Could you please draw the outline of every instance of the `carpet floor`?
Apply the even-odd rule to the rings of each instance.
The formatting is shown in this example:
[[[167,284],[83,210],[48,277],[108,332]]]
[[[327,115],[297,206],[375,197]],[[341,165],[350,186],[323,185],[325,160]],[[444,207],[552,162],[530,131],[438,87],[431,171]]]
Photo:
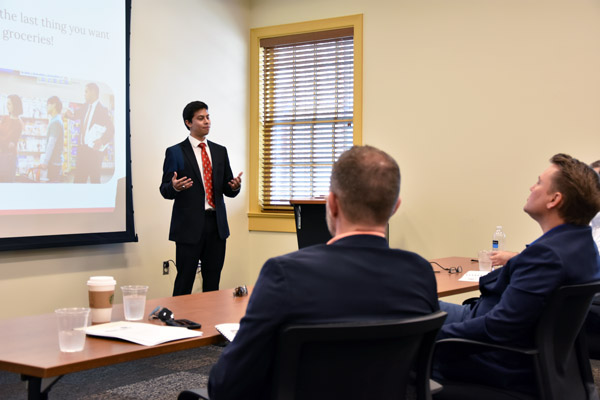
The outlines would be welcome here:
[[[49,399],[64,400],[79,400],[83,399],[98,400],[142,400],[152,399],[156,400],[165,399],[175,400],[182,390],[191,388],[206,387],[209,371],[220,355],[223,347],[213,346],[208,346],[114,365],[66,375],[53,386],[49,393]],[[0,376],[0,400],[23,400],[27,398],[25,382],[21,381],[19,375],[1,371]],[[43,386],[51,383],[44,380]]]
[[[66,375],[50,390],[49,399],[64,400],[79,400],[83,399],[98,400],[175,400],[181,390],[192,388],[206,387],[209,371],[220,355],[223,347],[213,346],[208,346],[200,348],[178,352],[86,371]],[[0,400],[25,400],[27,397],[25,384],[17,374],[0,371]],[[600,361],[592,359],[592,369],[596,385],[600,394]],[[43,385],[50,383],[44,381]]]

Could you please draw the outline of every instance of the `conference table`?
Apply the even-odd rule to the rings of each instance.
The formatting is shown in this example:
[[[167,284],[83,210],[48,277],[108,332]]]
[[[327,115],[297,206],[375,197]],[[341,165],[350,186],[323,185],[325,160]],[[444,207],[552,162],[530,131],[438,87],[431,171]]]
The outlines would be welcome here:
[[[240,321],[245,312],[249,296],[234,297],[232,288],[227,290],[147,300],[145,309],[147,314],[158,306],[170,309],[177,319],[188,319],[201,323],[203,336],[173,341],[153,346],[144,346],[124,341],[88,336],[83,352],[66,353],[59,351],[56,319],[53,313],[0,320],[0,370],[17,373],[27,382],[28,400],[45,399],[52,386],[62,375],[139,359],[223,342],[225,338],[216,330],[215,325]],[[462,266],[463,273],[451,274],[444,270],[435,274],[438,285],[438,296],[443,296],[477,290],[478,282],[463,282],[458,280],[468,269],[477,269],[478,265],[463,257],[446,257],[432,260],[447,268]],[[122,303],[113,305],[112,321],[124,320]],[[42,388],[42,378],[56,378],[46,388]],[[148,323],[163,325],[160,320],[144,320]]]
[[[459,257],[455,256],[435,259],[431,259],[430,262],[436,262],[443,267],[447,269],[461,267],[462,269],[462,273],[451,273],[437,266],[432,263],[436,278],[438,297],[460,294],[478,290],[479,287],[478,282],[466,281],[460,281],[460,279],[464,274],[470,270],[479,271],[478,261],[467,257]]]

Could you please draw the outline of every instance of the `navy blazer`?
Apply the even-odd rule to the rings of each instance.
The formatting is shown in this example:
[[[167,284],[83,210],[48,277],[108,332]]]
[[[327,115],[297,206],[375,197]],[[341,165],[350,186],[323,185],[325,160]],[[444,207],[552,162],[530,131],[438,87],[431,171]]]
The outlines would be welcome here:
[[[390,248],[384,238],[372,235],[357,235],[343,238],[329,245],[318,245],[307,247],[295,252],[268,260],[263,266],[250,299],[245,316],[241,319],[240,328],[233,342],[228,345],[211,371],[208,386],[210,398],[215,400],[232,399],[268,399],[272,389],[273,368],[278,333],[283,326],[290,323],[326,323],[365,320],[406,318],[429,314],[439,309],[435,276],[429,262],[414,253]]]
[[[505,266],[490,273],[479,280],[481,297],[464,321],[443,326],[439,337],[458,337],[508,345],[527,346],[533,343],[534,329],[548,297],[554,290],[563,285],[586,283],[600,279],[600,257],[593,240],[590,227],[564,224],[552,229],[532,243],[522,252],[507,262]],[[449,372],[442,364],[442,374],[448,378],[466,378],[525,391],[531,391],[533,382],[531,364],[518,357],[510,356],[505,353],[491,353],[485,356],[472,357],[468,365],[453,366]]]
[[[199,243],[202,237],[205,215],[204,211],[205,197],[205,191],[201,173],[190,141],[187,137],[183,142],[167,148],[163,167],[162,182],[160,186],[160,192],[165,199],[174,199],[169,236],[169,240],[180,243],[191,244]],[[222,146],[207,140],[212,163],[212,176],[218,231],[220,238],[225,240],[229,235],[229,231],[224,196],[233,197],[239,195],[239,190],[233,190],[228,184],[233,178],[226,148]],[[193,179],[193,185],[188,189],[178,192],[173,188],[171,180],[176,170],[178,179],[185,177]]]

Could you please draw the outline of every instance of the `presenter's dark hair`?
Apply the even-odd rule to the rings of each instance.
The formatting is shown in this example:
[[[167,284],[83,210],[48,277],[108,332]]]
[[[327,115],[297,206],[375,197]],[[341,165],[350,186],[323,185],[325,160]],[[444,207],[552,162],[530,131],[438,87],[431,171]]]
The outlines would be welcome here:
[[[550,160],[552,164],[556,165],[560,169],[553,176],[552,190],[559,192],[563,195],[563,200],[558,208],[559,215],[568,223],[579,225],[588,225],[593,217],[600,211],[600,180],[597,173],[588,165],[566,154],[559,153],[553,156]]]
[[[60,99],[56,96],[53,96],[49,98],[47,102],[49,104],[53,104],[57,113],[61,113],[62,109],[62,103]]]
[[[12,94],[7,97],[11,100],[13,107],[13,114],[16,116],[20,116],[23,112],[23,107],[21,98],[17,95],[16,94]]]
[[[343,153],[333,167],[330,185],[330,190],[338,197],[341,208],[348,219],[353,222],[360,222],[380,224],[386,224],[392,214],[399,196],[401,179],[399,166],[393,158],[386,153],[374,147],[368,146],[355,146]]]
[[[199,101],[193,101],[186,105],[183,110],[183,118],[184,124],[189,131],[190,129],[185,122],[187,121],[191,122],[193,118],[195,113],[200,110],[204,109],[208,110],[208,107],[206,103]]]

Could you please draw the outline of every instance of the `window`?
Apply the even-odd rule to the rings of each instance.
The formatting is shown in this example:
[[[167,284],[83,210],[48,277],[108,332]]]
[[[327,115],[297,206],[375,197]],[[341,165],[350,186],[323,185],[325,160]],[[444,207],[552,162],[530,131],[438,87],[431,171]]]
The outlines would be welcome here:
[[[330,169],[341,153],[361,141],[361,93],[362,15],[252,30],[251,89],[250,198],[249,230],[294,231],[293,213],[289,201],[293,199],[318,197],[328,194]]]

